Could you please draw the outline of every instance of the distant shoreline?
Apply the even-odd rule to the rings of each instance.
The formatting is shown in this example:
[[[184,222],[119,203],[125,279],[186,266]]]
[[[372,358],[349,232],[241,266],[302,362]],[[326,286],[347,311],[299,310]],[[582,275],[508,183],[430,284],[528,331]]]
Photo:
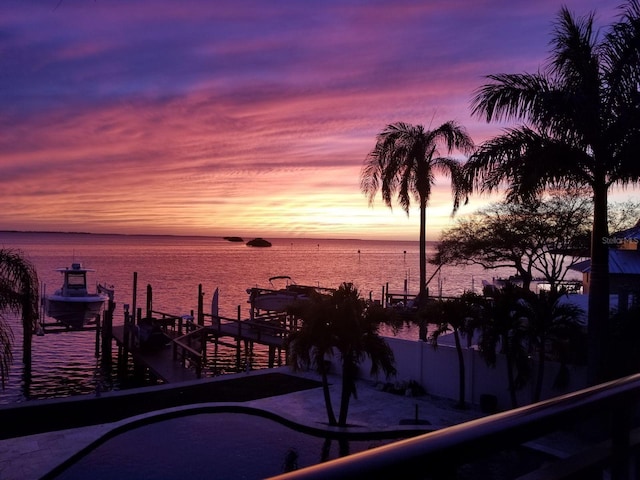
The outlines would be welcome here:
[[[28,230],[0,230],[0,234],[38,234],[61,235],[80,235],[103,236],[126,237],[161,237],[184,238],[200,238],[204,239],[209,238],[223,240],[230,235],[183,235],[171,234],[117,233],[99,233],[87,232],[65,231],[50,231]],[[418,243],[418,240],[375,239],[347,238],[313,237],[270,236],[265,238],[280,240],[328,241],[374,242]],[[435,244],[439,242],[436,240],[427,240],[427,243]],[[253,238],[250,234],[246,238]]]

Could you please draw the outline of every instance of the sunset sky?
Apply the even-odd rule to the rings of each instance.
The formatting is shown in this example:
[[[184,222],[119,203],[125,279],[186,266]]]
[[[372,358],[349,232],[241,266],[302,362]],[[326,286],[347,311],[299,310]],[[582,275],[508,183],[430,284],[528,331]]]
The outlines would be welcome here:
[[[489,125],[470,115],[469,100],[488,74],[534,72],[548,59],[551,27],[562,4],[581,15],[595,9],[600,27],[615,21],[621,0],[392,0],[255,1],[5,0],[0,7],[0,186],[4,205],[0,212],[0,229],[191,235],[397,239],[418,240],[418,210],[405,214],[399,207],[389,210],[379,198],[371,207],[360,189],[360,169],[378,134],[389,122],[404,121],[434,128],[451,119],[463,124],[477,144],[500,132],[501,125]],[[437,239],[440,229],[451,222],[451,198],[448,178],[441,180],[431,197],[427,226],[429,239]],[[489,200],[474,196],[460,214],[474,211]]]

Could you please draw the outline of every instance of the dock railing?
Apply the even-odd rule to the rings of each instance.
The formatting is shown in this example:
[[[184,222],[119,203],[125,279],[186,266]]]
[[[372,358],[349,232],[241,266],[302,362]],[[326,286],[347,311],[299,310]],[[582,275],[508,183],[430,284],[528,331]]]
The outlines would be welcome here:
[[[183,367],[185,367],[188,360],[194,366],[197,378],[201,378],[202,372],[205,362],[206,351],[203,347],[206,341],[204,327],[196,326],[194,330],[189,330],[187,333],[172,340],[173,348],[173,356],[174,360],[180,359]]]
[[[582,436],[588,438],[588,445],[566,458],[559,459],[523,475],[512,477],[521,480],[544,480],[593,479],[630,480],[638,478],[638,456],[640,449],[640,430],[634,426],[640,395],[640,373],[531,405],[507,411],[419,436],[274,477],[278,479],[322,479],[391,478],[401,472],[403,478],[438,479],[455,479],[457,467],[556,432],[579,430]]]
[[[217,338],[224,336],[231,336],[238,342],[245,340],[262,342],[267,344],[281,346],[287,335],[297,329],[297,325],[287,324],[285,317],[281,314],[267,314],[256,317],[253,321],[247,320],[228,318],[217,315],[203,314],[203,319],[211,318],[211,325],[201,325],[196,323],[196,319],[193,315],[185,316],[178,316],[158,311],[151,310],[154,320],[160,322],[164,331],[171,339],[173,350],[173,359],[181,362],[184,368],[187,363],[195,368],[196,377],[200,379],[206,363],[206,345],[210,336]]]
[[[286,315],[279,313],[269,313],[257,316],[253,320],[228,318],[220,316],[213,316],[205,314],[205,318],[212,317],[212,325],[206,327],[208,331],[219,334],[229,334],[233,331],[233,335],[237,338],[242,338],[253,339],[259,341],[263,339],[263,336],[269,336],[283,338],[293,331],[298,330],[298,325],[290,323],[286,321]]]
[[[180,326],[177,327],[176,324],[181,325],[182,317],[176,315],[154,310],[150,310],[144,320],[149,321],[161,327],[164,333],[176,332],[176,328],[180,328]]]

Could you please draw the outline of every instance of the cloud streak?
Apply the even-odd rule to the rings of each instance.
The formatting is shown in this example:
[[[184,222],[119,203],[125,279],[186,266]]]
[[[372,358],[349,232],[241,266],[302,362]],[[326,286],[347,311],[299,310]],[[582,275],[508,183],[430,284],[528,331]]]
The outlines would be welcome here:
[[[496,133],[499,127],[470,117],[469,98],[488,73],[534,71],[546,60],[552,21],[561,6],[552,0],[520,3],[499,0],[422,2],[416,1],[239,2],[157,1],[74,2],[65,0],[55,9],[50,1],[23,2],[12,0],[3,4],[0,23],[0,182],[6,207],[0,215],[0,225],[7,229],[220,235],[292,235],[415,239],[418,218],[376,202],[372,210],[359,190],[359,170],[378,133],[388,122],[403,121],[435,126],[452,119],[466,126],[477,143]],[[432,233],[449,222],[450,196],[448,182],[442,181],[433,193]],[[605,25],[613,20],[618,0],[563,2],[580,14],[596,9]]]

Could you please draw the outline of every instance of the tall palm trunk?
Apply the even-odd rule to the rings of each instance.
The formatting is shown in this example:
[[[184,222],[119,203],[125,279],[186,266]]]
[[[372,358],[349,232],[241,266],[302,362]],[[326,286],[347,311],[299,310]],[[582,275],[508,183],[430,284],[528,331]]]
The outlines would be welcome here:
[[[329,425],[333,426],[337,425],[335,414],[333,409],[328,380],[327,373],[327,367],[323,364],[319,369],[321,373],[323,395],[327,412]]]
[[[420,279],[420,300],[426,299],[427,292],[426,277],[426,202],[423,196],[420,203]]]
[[[23,343],[23,365],[24,369],[23,378],[25,385],[29,385],[31,382],[32,370],[32,341],[34,326],[37,322],[37,318],[33,318],[32,306],[33,302],[31,295],[26,293],[26,287],[25,290],[22,309]]]
[[[347,426],[347,419],[351,395],[356,395],[355,384],[357,373],[357,368],[353,352],[343,352],[342,381],[341,398],[338,422],[338,426],[344,427]]]
[[[426,195],[422,194],[420,196],[420,240],[419,251],[420,273],[420,282],[418,302],[419,308],[423,309],[427,302],[428,296],[426,273],[426,208],[427,204]],[[419,323],[419,339],[422,341],[427,341],[427,320],[420,314]]]
[[[346,427],[349,405],[350,401],[350,397],[352,393],[352,380],[348,378],[349,374],[346,367],[343,367],[342,383],[341,396],[340,409],[338,421],[338,426]]]
[[[40,288],[36,279],[32,274],[30,270],[25,266],[22,270],[19,276],[21,285],[22,307],[21,305],[23,329],[23,359],[24,371],[23,380],[25,384],[29,384],[31,380],[32,366],[32,339],[35,327],[37,323],[39,313],[35,306],[39,304],[39,291],[34,289]]]
[[[588,309],[588,381],[591,386],[610,379],[607,367],[609,363],[610,347],[608,322],[609,316],[609,248],[604,239],[608,236],[607,217],[607,189],[604,178],[596,183],[593,189],[594,195],[593,199],[594,207],[593,226],[591,244],[591,264],[589,286]]]
[[[460,333],[458,328],[453,328],[456,350],[458,358],[459,380],[459,396],[458,407],[462,409],[466,407],[465,398],[466,394],[465,387],[466,383],[465,374],[465,369],[464,354],[461,343],[460,337]]]
[[[514,363],[514,358],[513,347],[509,338],[508,334],[502,335],[502,340],[505,351],[504,350],[506,363],[508,382],[508,388],[510,396],[511,404],[512,408],[517,408],[518,404],[516,392],[515,378]]]
[[[541,333],[539,342],[538,353],[538,367],[535,386],[534,387],[533,399],[532,400],[534,403],[539,402],[541,398],[542,388],[545,371],[545,367],[546,353],[545,349],[546,343],[546,335]]]

